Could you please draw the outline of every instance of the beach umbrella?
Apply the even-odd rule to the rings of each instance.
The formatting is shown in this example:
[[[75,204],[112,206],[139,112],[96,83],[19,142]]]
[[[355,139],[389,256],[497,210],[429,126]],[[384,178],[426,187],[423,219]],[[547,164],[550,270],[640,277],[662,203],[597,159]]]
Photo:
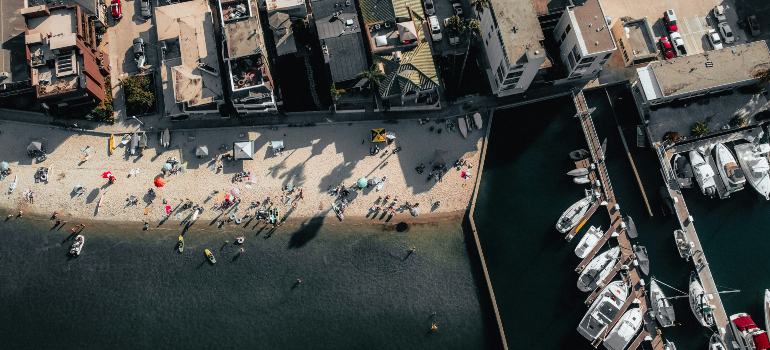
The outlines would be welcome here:
[[[106,171],[108,172],[104,172],[102,175],[103,178],[111,178],[113,176],[110,171]]]
[[[27,149],[29,151],[42,151],[42,140],[40,139],[30,139],[30,142]]]
[[[9,164],[7,162],[3,161],[4,162],[0,162],[0,171],[4,171],[8,170],[9,166]]]
[[[164,186],[166,182],[164,178],[160,177],[156,177],[158,178],[155,178],[154,183],[156,187],[162,187]]]
[[[208,149],[207,145],[199,145],[196,150],[196,155],[199,156],[207,156],[208,154]]]
[[[444,150],[435,150],[434,154],[434,158],[433,161],[434,165],[442,164],[446,164],[447,162],[447,154],[448,152]]]
[[[367,179],[365,177],[361,177],[363,178],[358,179],[357,183],[358,187],[363,188],[365,188],[367,185]]]
[[[368,184],[373,186],[378,184],[380,181],[380,179],[376,177],[375,177],[368,179]]]
[[[162,168],[164,172],[165,171],[170,171],[173,167],[174,166],[170,163],[165,163]]]
[[[419,209],[415,207],[414,207],[410,209],[410,213],[413,217],[417,217],[419,214]]]
[[[233,197],[238,197],[240,194],[240,192],[238,188],[236,187],[231,190],[231,193]]]
[[[171,214],[172,210],[171,211],[171,206],[168,206],[167,204],[166,209],[166,214],[169,215]]]
[[[386,141],[385,136],[385,129],[383,128],[379,128],[375,129],[371,129],[372,142],[384,142]]]

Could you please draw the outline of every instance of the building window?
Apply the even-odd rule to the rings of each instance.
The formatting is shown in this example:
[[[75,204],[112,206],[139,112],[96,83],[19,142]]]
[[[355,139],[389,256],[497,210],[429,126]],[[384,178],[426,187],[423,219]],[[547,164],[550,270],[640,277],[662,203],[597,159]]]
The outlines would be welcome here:
[[[613,53],[614,52],[609,52],[611,53],[606,54],[604,58],[602,59],[605,60],[606,60],[610,58],[610,57]]]
[[[515,85],[512,85],[504,87],[501,91],[507,91],[515,88],[517,86]]]
[[[565,29],[565,30],[561,36],[561,37],[560,41],[564,41],[564,40],[569,32],[571,31],[571,26],[572,25],[568,24]]]
[[[570,71],[574,66],[575,68],[576,62],[574,56],[572,52],[570,52],[568,56],[568,60]]]
[[[589,63],[595,61],[597,57],[595,56],[591,57],[589,57],[583,58],[580,62],[581,64],[585,63]]]
[[[590,62],[589,64],[583,64],[579,65],[574,69],[578,70],[587,68],[591,66]]]
[[[506,78],[508,78],[508,79],[521,76],[523,73],[523,71],[518,71],[510,73],[509,73]]]
[[[603,66],[607,61],[608,60],[604,60],[600,61],[600,62],[599,66]],[[625,56],[625,51],[624,54]]]
[[[517,65],[509,68],[511,69],[509,70],[514,70],[521,69],[525,66],[522,64]]]
[[[502,64],[497,68],[497,77],[500,83],[502,83],[504,79],[505,75]]]
[[[515,85],[519,80],[519,78],[511,78],[506,80],[505,79],[504,85],[514,84]]]
[[[579,50],[577,45],[574,45],[572,49],[572,53],[573,53],[575,61],[579,62],[581,59],[581,54]]]

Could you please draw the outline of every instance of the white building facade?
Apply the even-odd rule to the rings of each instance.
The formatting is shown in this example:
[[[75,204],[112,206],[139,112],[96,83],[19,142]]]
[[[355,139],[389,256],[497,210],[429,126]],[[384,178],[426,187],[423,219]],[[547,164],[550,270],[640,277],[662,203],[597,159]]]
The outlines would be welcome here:
[[[605,16],[599,0],[590,0],[581,6],[565,10],[553,33],[555,39],[560,48],[560,58],[567,70],[567,79],[576,79],[596,76],[610,57],[617,49],[612,34],[609,29],[608,20]]]

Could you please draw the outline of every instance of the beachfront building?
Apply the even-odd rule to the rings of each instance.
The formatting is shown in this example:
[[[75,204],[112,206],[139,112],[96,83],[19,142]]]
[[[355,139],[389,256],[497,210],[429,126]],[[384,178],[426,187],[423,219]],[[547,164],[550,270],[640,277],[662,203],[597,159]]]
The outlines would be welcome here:
[[[479,12],[474,7],[472,10],[480,21],[485,60],[484,67],[493,93],[499,97],[525,93],[540,69],[550,67],[550,62],[547,58],[543,42],[544,36],[531,0],[491,0],[488,7]]]
[[[559,46],[560,58],[567,70],[567,79],[576,79],[593,77],[597,75],[610,57],[617,49],[609,25],[609,21],[605,16],[599,0],[588,0],[583,5],[566,9],[553,32],[554,38]]]
[[[657,60],[659,52],[658,47],[654,33],[646,17],[644,18],[625,21],[619,20],[612,26],[611,31],[617,42],[619,52],[623,57],[625,67],[651,62]]]
[[[164,115],[175,120],[181,120],[219,113],[219,107],[224,104],[222,85],[214,35],[212,15],[206,0],[193,0],[190,1],[157,7],[155,13],[159,44],[163,48],[162,64],[160,68],[163,88],[165,110]]]
[[[276,50],[278,56],[297,53],[296,43],[293,28],[293,22],[300,20],[306,20],[308,15],[307,9],[304,0],[269,0],[266,2],[268,17],[268,22],[273,38]]]
[[[357,8],[355,1],[339,2],[324,0],[315,0],[310,3],[326,65],[332,81],[337,89],[347,89],[352,87],[358,82],[357,75],[368,68],[367,59],[362,37]]]
[[[102,28],[107,26],[108,9],[110,2],[109,0],[57,0],[56,2],[50,1],[51,4],[78,6],[82,12],[89,15],[89,20],[94,22],[96,29]]]
[[[230,97],[236,111],[241,114],[264,113],[277,113],[275,97],[273,92],[274,86],[260,21],[259,12],[255,2],[248,0],[222,0],[218,3],[223,25],[224,47],[224,58],[225,64],[228,69]]]
[[[90,15],[83,13],[79,7],[65,5],[50,7],[42,5],[22,9],[21,13],[25,19],[25,46],[27,59],[31,69],[31,85],[35,88],[37,97],[44,107],[60,108],[102,103],[106,96],[104,77],[109,75],[109,59],[107,54],[97,50],[95,27]]]
[[[365,27],[364,36],[366,44],[371,53],[372,62],[383,75],[377,87],[378,95],[386,109],[433,109],[440,108],[439,95],[439,83],[429,41],[426,37],[425,20],[414,11],[421,11],[421,3],[417,0],[360,0],[361,14]]]

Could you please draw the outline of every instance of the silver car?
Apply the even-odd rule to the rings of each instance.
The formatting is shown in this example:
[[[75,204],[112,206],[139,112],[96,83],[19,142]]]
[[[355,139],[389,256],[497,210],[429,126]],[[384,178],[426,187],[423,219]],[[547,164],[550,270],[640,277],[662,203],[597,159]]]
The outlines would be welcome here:
[[[731,29],[729,25],[725,22],[721,22],[718,26],[720,32],[724,40],[724,43],[728,44],[732,44],[734,42],[735,38]]]
[[[151,8],[150,1],[148,0],[140,0],[140,8],[142,17],[146,19],[151,18]]]
[[[146,61],[145,52],[145,44],[142,38],[135,38],[133,41],[133,45],[134,59],[137,66],[141,70],[144,66]]]
[[[425,13],[427,16],[431,16],[435,14],[435,10],[433,0],[424,0],[424,3]]]

